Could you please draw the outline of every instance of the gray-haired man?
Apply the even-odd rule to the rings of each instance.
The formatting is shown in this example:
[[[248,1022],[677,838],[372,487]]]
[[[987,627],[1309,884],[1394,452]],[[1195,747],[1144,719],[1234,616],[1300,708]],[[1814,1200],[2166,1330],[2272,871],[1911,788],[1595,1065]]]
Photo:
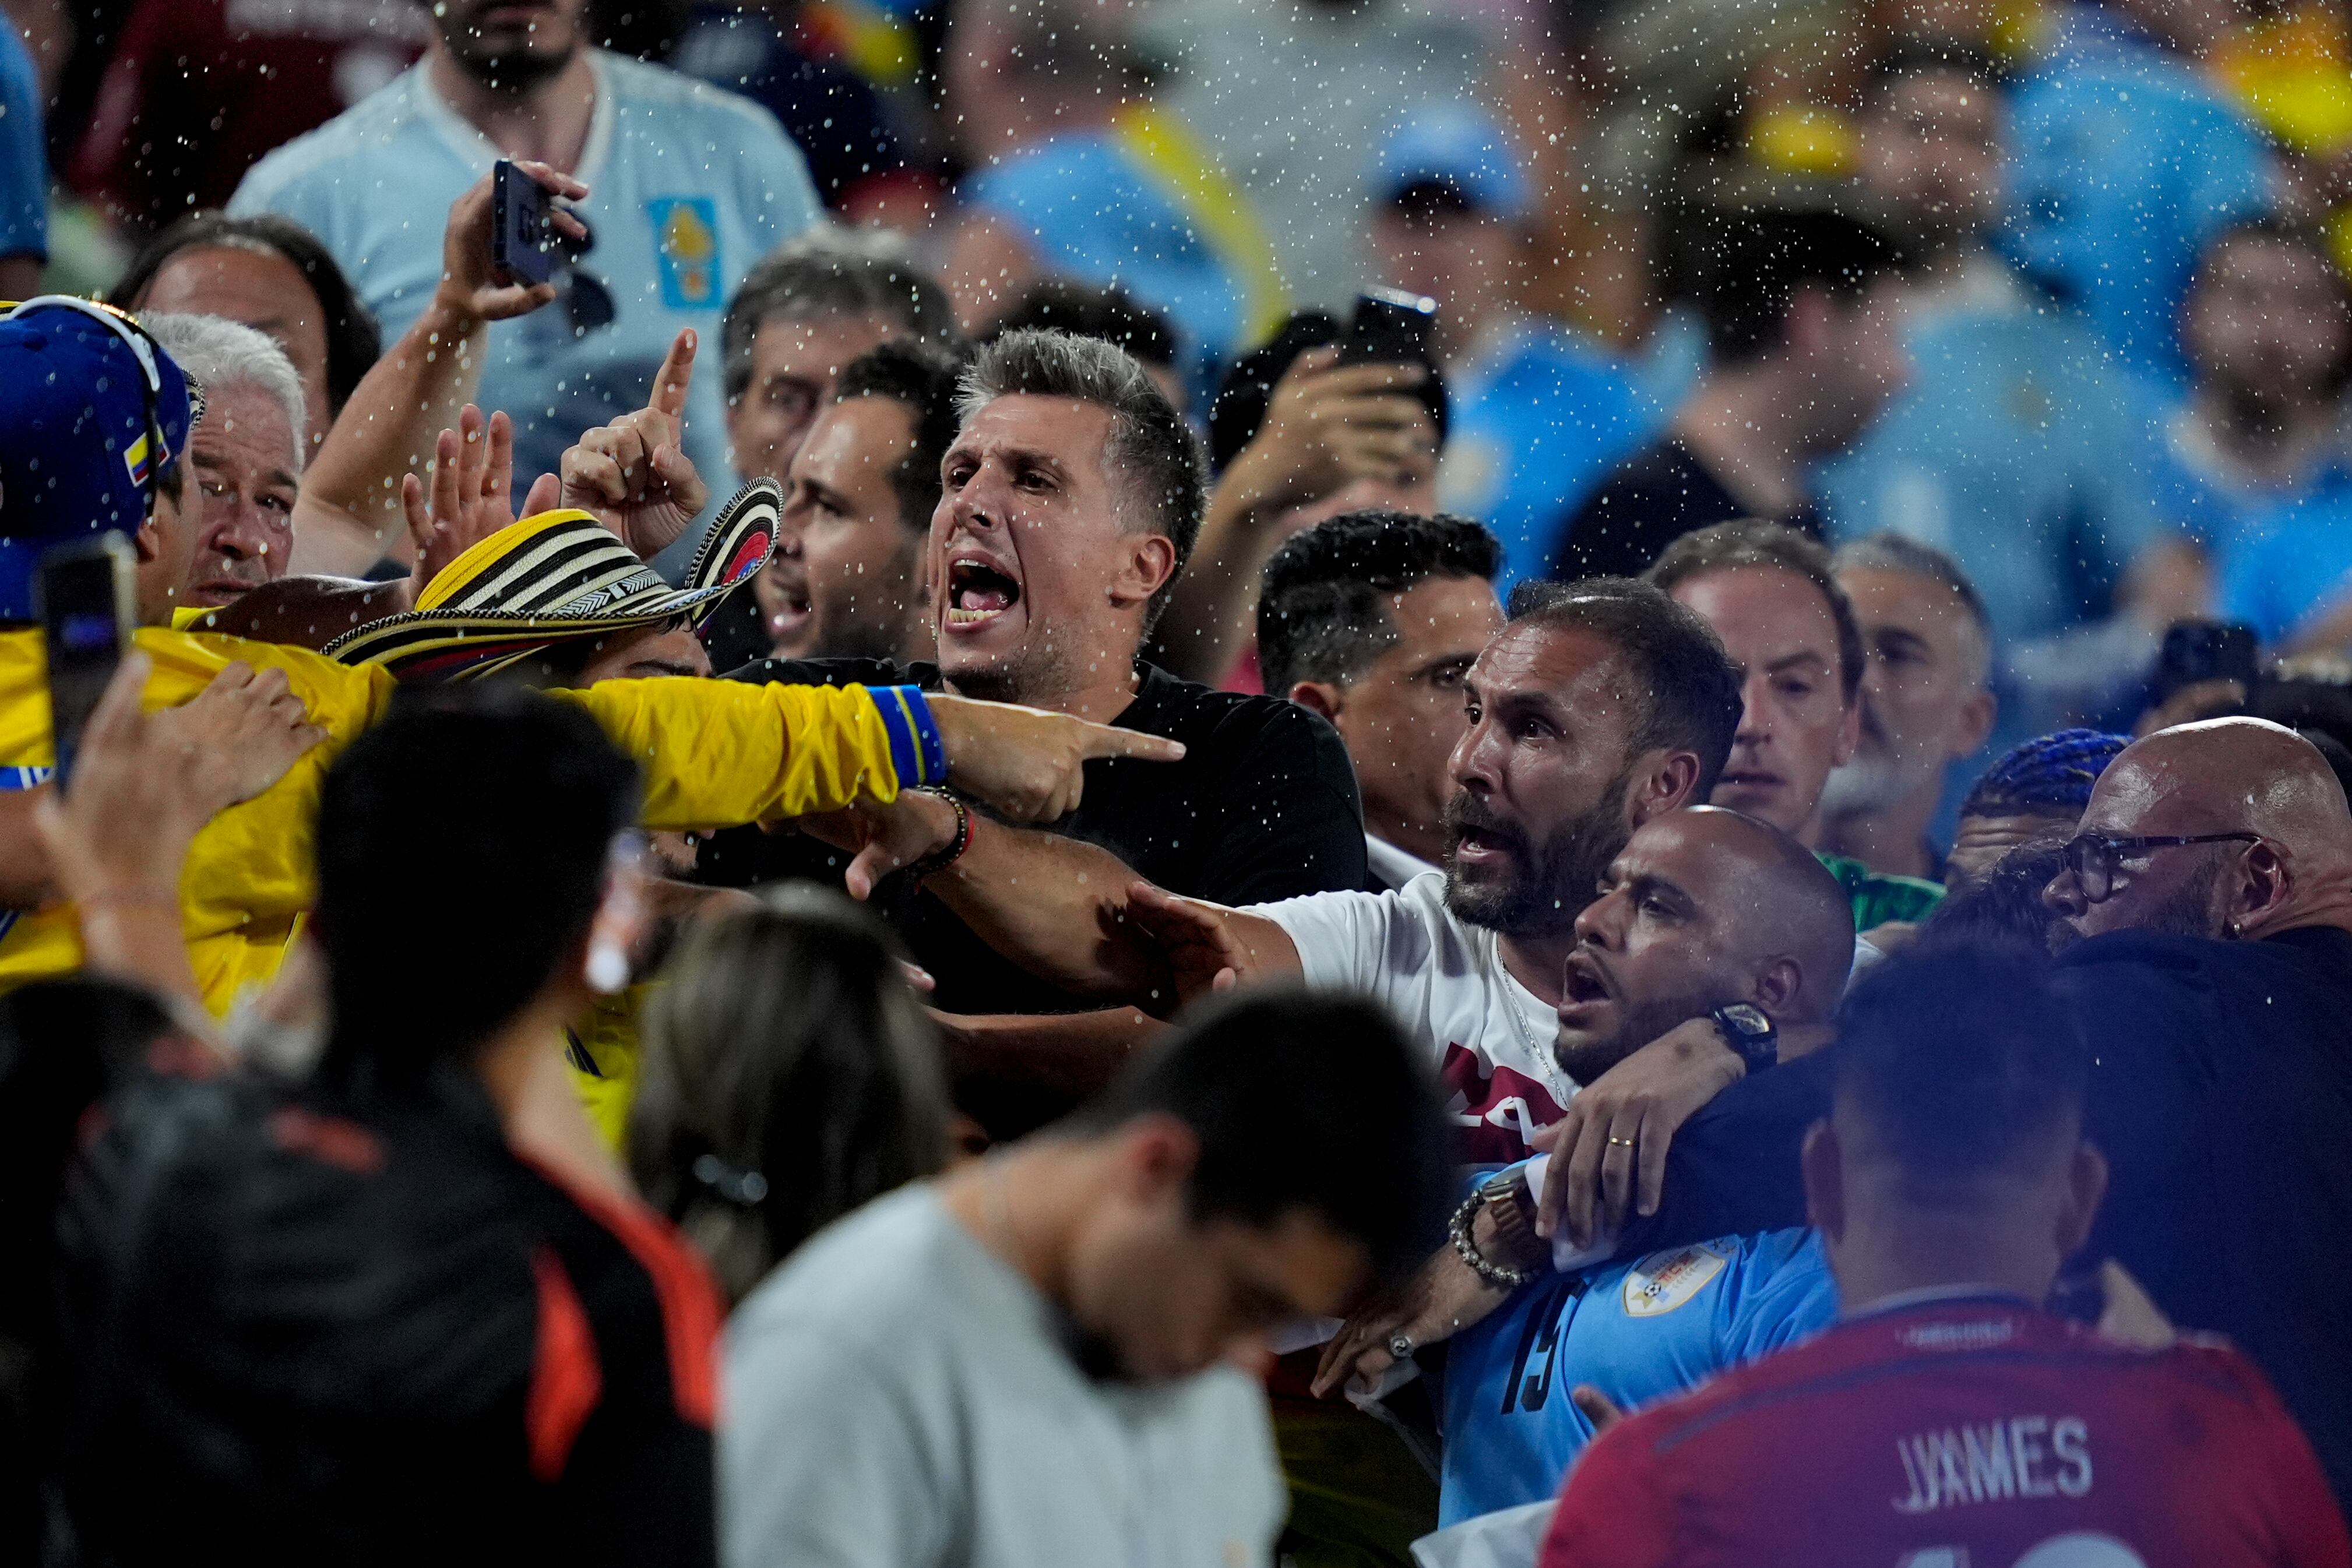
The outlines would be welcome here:
[[[158,506],[138,533],[138,609],[142,623],[167,626],[181,607],[217,608],[287,574],[291,553],[294,507],[303,464],[307,427],[301,382],[292,362],[273,340],[257,329],[220,317],[161,313],[143,317],[142,323],[205,392],[205,410],[191,439],[190,460],[195,484],[176,506]]]
[[[1025,704],[1181,740],[1189,751],[1182,761],[1145,778],[1129,768],[1095,768],[1061,832],[1106,849],[1126,871],[1172,890],[1232,904],[1276,901],[1311,892],[1360,887],[1367,873],[1357,785],[1344,747],[1328,723],[1297,704],[1215,691],[1139,663],[1139,652],[1198,532],[1205,489],[1196,439],[1139,362],[1108,342],[1062,333],[1014,331],[982,350],[962,383],[961,423],[941,465],[942,497],[930,521],[928,566],[938,664],[765,661],[738,673],[742,678],[875,685],[914,680],[943,690]],[[1087,1004],[992,949],[971,888],[1029,885],[1053,873],[1058,833],[1012,829],[934,795],[910,794],[900,804],[825,830],[845,850],[858,852],[847,876],[854,893],[873,893],[935,980],[964,1104],[998,1134],[1026,1129],[1106,1082],[1150,1025],[1132,1009],[1081,1012]],[[793,841],[720,837],[705,855],[707,875],[740,882],[841,867],[852,856],[840,851],[786,864]]]
[[[1834,574],[1853,604],[1865,651],[1860,739],[1851,759],[1829,775],[1822,798],[1816,849],[1858,860],[1878,873],[1943,881],[1943,855],[1928,837],[1945,793],[1948,770],[1982,747],[1995,722],[1996,698],[1990,688],[1991,631],[1985,605],[1962,569],[1948,555],[1897,534],[1881,533],[1847,544],[1834,557]]]

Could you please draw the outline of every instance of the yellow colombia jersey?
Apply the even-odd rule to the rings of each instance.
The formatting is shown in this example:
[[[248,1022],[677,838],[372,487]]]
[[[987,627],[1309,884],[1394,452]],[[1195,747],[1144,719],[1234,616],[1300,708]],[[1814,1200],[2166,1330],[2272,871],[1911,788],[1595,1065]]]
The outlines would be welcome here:
[[[582,705],[643,771],[645,826],[656,829],[713,828],[837,809],[866,792],[887,802],[899,788],[887,730],[864,690],[666,678],[612,682],[550,695]],[[154,664],[145,696],[151,710],[190,701],[231,661],[282,669],[327,738],[265,794],[220,813],[196,836],[181,884],[184,923],[196,975],[209,1008],[225,1013],[244,987],[270,977],[312,896],[311,833],[323,772],[342,747],[384,713],[397,684],[379,667],[343,665],[301,648],[149,627],[136,636]],[[0,769],[43,769],[53,762],[44,641],[38,630],[0,632]],[[0,989],[69,972],[81,959],[70,908],[57,906],[18,916],[0,937]],[[465,867],[418,867],[418,874],[445,877],[463,897]]]

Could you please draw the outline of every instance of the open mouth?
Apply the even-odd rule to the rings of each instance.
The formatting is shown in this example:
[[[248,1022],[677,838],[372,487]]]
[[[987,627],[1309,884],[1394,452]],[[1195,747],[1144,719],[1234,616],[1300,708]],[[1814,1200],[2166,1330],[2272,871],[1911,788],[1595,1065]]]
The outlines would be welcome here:
[[[1570,955],[1563,967],[1563,1006],[1582,1006],[1605,1002],[1611,999],[1610,987],[1595,963],[1585,954],[1580,952]]]
[[[1021,585],[1013,578],[986,561],[974,558],[964,558],[950,561],[948,570],[948,602],[946,619],[950,628],[961,632],[979,628],[1012,609],[1021,599]]]
[[[1454,857],[1457,862],[1483,864],[1517,857],[1518,842],[1514,836],[1499,830],[1458,823],[1454,830]]]
[[[771,596],[771,607],[767,613],[768,630],[772,637],[780,640],[789,639],[805,628],[813,613],[813,603],[804,580],[772,577],[767,585]]]

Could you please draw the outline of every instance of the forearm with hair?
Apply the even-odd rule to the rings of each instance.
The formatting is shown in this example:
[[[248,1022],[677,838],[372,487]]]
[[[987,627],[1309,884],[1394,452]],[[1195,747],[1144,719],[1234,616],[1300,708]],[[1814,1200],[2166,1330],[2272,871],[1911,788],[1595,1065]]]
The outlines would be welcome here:
[[[1126,892],[1138,874],[1107,849],[1050,831],[1013,827],[974,812],[971,845],[956,864],[924,883],[995,951],[1029,972],[1076,996],[1165,1008],[1174,998],[1171,977],[1156,946],[1125,921]]]
[[[1098,1011],[1050,1015],[938,1015],[950,1078],[959,1082],[979,1080],[1039,1092],[1076,1104],[1095,1095],[1115,1079],[1139,1049],[1154,1041],[1167,1026],[1130,1007]]]
[[[1219,684],[1250,638],[1259,582],[1266,562],[1281,542],[1268,526],[1275,508],[1265,504],[1266,489],[1254,475],[1250,451],[1244,450],[1213,489],[1193,550],[1153,637],[1157,660],[1181,677],[1213,685]]]
[[[466,318],[437,299],[362,379],[304,474],[297,500],[291,573],[359,578],[386,557],[406,565],[415,559],[401,497],[402,476],[425,470],[440,430],[456,426],[460,408],[478,391],[488,335],[488,323]]]

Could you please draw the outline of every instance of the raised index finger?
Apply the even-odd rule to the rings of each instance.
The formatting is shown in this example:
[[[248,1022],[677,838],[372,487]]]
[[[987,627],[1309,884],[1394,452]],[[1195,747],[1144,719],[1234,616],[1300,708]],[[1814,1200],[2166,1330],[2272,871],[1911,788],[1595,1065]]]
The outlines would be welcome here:
[[[1089,722],[1085,725],[1078,740],[1082,756],[1090,758],[1123,758],[1160,762],[1179,761],[1186,755],[1183,744],[1171,738]]]
[[[681,329],[674,340],[655,378],[647,408],[675,418],[683,414],[692,374],[698,342],[696,332],[690,328]]]

